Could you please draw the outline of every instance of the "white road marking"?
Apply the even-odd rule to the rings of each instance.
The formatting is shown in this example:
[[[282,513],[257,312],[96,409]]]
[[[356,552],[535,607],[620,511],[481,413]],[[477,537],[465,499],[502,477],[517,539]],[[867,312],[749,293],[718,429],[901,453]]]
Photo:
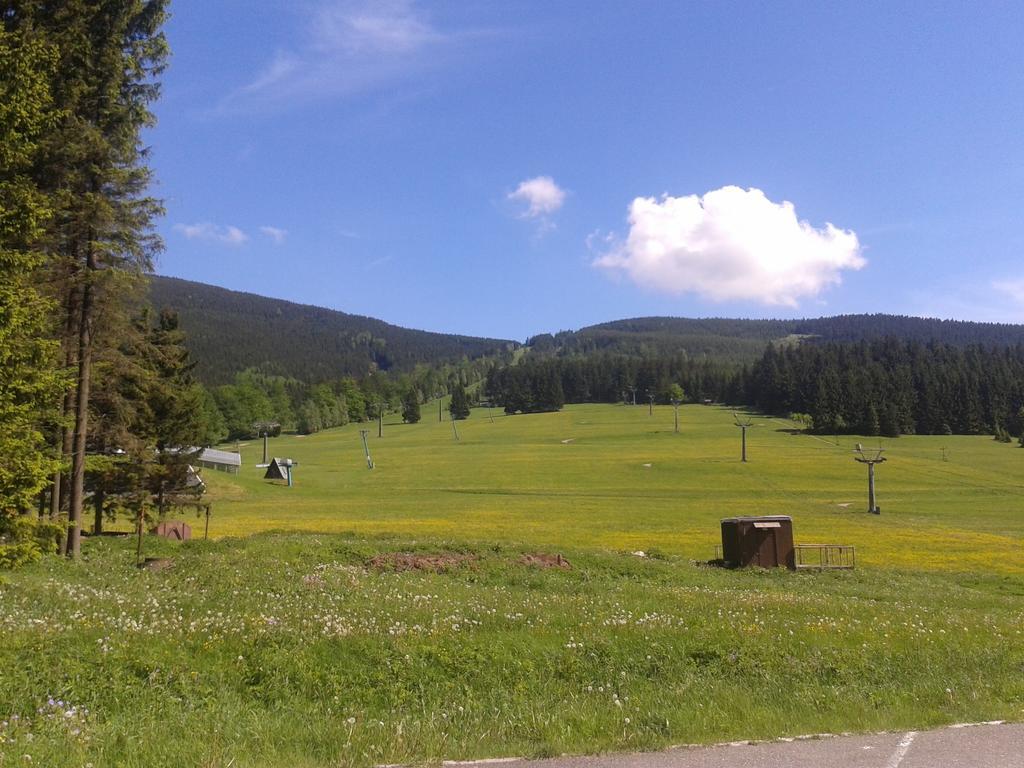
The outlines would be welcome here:
[[[973,722],[967,723],[960,723],[947,726],[950,728],[956,729],[974,727],[981,725],[1001,725],[1006,722],[1002,720],[995,720],[991,721],[985,721],[974,723]]]
[[[908,731],[900,740],[895,751],[883,768],[898,768],[909,750],[917,734],[915,731]]]

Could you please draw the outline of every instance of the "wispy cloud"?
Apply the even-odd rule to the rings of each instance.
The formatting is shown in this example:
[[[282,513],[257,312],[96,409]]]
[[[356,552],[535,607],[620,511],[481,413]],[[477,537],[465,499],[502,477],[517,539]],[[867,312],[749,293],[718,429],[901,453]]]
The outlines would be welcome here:
[[[341,50],[354,54],[364,52],[379,54],[401,54],[414,52],[430,44],[444,42],[445,36],[435,29],[422,12],[415,8],[411,0],[376,0],[368,3],[345,2],[326,6],[318,14],[318,24],[314,40],[318,48],[328,53]]]
[[[414,0],[330,0],[312,6],[297,42],[288,48],[277,51],[263,69],[249,82],[230,94],[221,106],[225,109],[273,108],[316,99],[349,95],[388,85],[421,74],[441,61],[440,53],[460,42],[479,36],[476,32],[441,31]]]
[[[908,293],[909,311],[916,315],[949,319],[969,320],[983,322],[1024,323],[1024,278],[993,279],[971,274],[949,276],[937,284],[913,287]]]
[[[594,266],[625,275],[634,282],[653,291],[671,294],[693,293],[715,301],[748,300],[767,305],[797,306],[799,299],[816,297],[828,287],[840,283],[842,270],[859,270],[866,264],[856,233],[827,224],[819,229],[798,218],[792,202],[772,203],[761,190],[727,186],[699,196],[648,198],[635,198],[630,207],[630,231],[624,242],[614,237],[604,239],[604,252],[593,261]]]
[[[236,226],[228,225],[220,225],[206,222],[193,224],[175,224],[173,228],[190,240],[199,240],[219,243],[231,246],[240,246],[249,240],[249,236]]]
[[[264,225],[259,228],[261,232],[272,240],[276,245],[280,245],[284,243],[288,234],[287,230],[267,225]]]
[[[1003,294],[1024,309],[1024,278],[1019,279],[1001,280],[996,280],[992,282],[992,287],[997,291]]]
[[[542,219],[556,212],[563,206],[566,196],[566,191],[559,187],[550,176],[538,176],[521,182],[514,191],[508,194],[507,198],[511,201],[526,204],[526,208],[520,213],[521,218],[534,219]]]

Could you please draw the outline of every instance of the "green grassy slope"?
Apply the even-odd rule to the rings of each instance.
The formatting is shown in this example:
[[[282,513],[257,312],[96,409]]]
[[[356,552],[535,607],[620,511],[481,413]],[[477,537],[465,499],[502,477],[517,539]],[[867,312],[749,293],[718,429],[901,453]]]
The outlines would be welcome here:
[[[424,535],[554,546],[564,545],[629,550],[652,548],[706,560],[713,555],[720,518],[740,514],[791,514],[798,542],[854,544],[863,565],[932,570],[991,568],[1004,573],[1024,573],[1020,549],[1024,536],[1024,450],[979,436],[907,437],[884,441],[889,460],[877,470],[880,516],[866,515],[866,469],[853,461],[853,444],[876,440],[841,435],[839,441],[789,432],[789,422],[757,417],[748,437],[749,463],[739,463],[739,434],[729,410],[695,405],[681,408],[681,434],[672,433],[672,409],[605,405],[571,405],[558,414],[506,416],[495,411],[493,424],[480,408],[458,425],[462,440],[454,442],[450,423],[438,423],[436,406],[427,405],[422,423],[413,426],[386,419],[384,438],[376,438],[376,425],[367,425],[376,469],[366,470],[357,424],[308,437],[285,436],[271,441],[271,454],[300,460],[294,489],[262,480],[260,443],[243,445],[243,471],[237,478],[207,471],[214,506],[213,535],[241,535],[262,530],[346,531]]]
[[[50,558],[0,579],[0,764],[71,766],[363,766],[513,755],[655,748],[672,744],[929,726],[960,721],[1024,718],[1024,590],[1021,449],[976,436],[890,440],[878,480],[882,516],[865,514],[865,469],[851,459],[852,443],[790,433],[785,423],[760,417],[749,436],[750,463],[739,463],[739,435],[728,410],[697,405],[682,408],[682,434],[672,434],[670,408],[572,406],[557,414],[489,418],[481,409],[459,425],[460,442],[429,407],[421,425],[386,423],[384,438],[370,438],[377,469],[366,470],[357,424],[306,438],[273,439],[271,454],[299,459],[294,489],[260,479],[258,442],[243,446],[244,470],[236,477],[206,471],[213,499],[212,540],[177,544],[148,537],[147,555],[168,558],[169,568],[138,571],[131,539],[87,539],[82,563]],[[728,571],[693,562],[712,556],[721,516],[758,513],[793,514],[798,541],[850,543],[858,547],[858,569],[844,572]],[[443,572],[395,569],[396,555],[443,558]],[[537,568],[524,555],[564,554],[570,568]]]

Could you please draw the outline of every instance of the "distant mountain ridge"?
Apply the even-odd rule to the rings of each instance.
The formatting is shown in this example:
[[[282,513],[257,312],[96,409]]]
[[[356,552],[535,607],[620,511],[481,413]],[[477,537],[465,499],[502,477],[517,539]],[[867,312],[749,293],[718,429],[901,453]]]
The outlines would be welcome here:
[[[190,353],[197,362],[196,375],[206,385],[228,384],[237,372],[252,367],[309,382],[323,381],[348,376],[363,376],[374,370],[410,371],[418,364],[436,364],[496,354],[519,345],[512,341],[422,331],[395,326],[378,319],[237,291],[181,279],[150,275],[149,300],[157,308],[171,308],[178,313]]]
[[[647,317],[618,320],[554,334],[542,334],[527,341],[535,351],[564,355],[587,354],[599,352],[646,355],[684,353],[692,357],[705,357],[736,362],[749,362],[759,357],[769,341],[780,343],[811,342],[859,342],[891,337],[906,341],[937,342],[954,345],[1011,346],[1024,343],[1024,325],[936,319],[883,314],[860,314],[806,319],[781,320],[712,318],[696,319],[668,317]]]
[[[169,307],[178,312],[201,381],[208,385],[228,383],[238,371],[252,367],[310,382],[364,375],[375,370],[409,371],[419,364],[433,365],[505,353],[521,345],[515,341],[438,333],[404,328],[376,319],[170,277],[150,276],[150,302],[158,308]],[[606,353],[639,356],[678,354],[730,363],[751,363],[760,358],[767,343],[859,342],[894,336],[904,341],[937,342],[954,345],[1010,346],[1024,343],[1024,325],[934,319],[882,314],[862,314],[791,320],[710,318],[646,317],[617,320],[570,331],[537,335],[526,341],[532,354],[569,356]]]

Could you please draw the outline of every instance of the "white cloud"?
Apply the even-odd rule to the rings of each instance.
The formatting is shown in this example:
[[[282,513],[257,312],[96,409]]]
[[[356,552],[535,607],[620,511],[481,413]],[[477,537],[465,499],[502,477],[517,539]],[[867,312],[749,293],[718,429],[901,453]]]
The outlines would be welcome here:
[[[329,96],[343,96],[392,85],[398,81],[422,74],[442,62],[441,51],[462,40],[474,37],[476,33],[443,32],[434,26],[426,13],[419,8],[414,0],[329,0],[313,5],[307,14],[299,40],[288,48],[276,51],[266,66],[249,82],[228,96],[220,108],[228,110],[275,106]]]
[[[840,283],[842,269],[858,270],[866,265],[856,233],[827,224],[820,229],[798,219],[792,202],[772,203],[761,190],[728,186],[696,196],[633,199],[629,215],[630,231],[624,243],[614,239],[592,264],[612,272],[623,273],[643,288],[670,294],[692,293],[716,301],[747,300],[769,305],[796,306],[800,298],[816,296],[828,287]]]
[[[550,176],[539,176],[534,178],[522,181],[514,191],[508,194],[507,198],[512,201],[525,203],[527,207],[520,215],[524,218],[536,219],[545,217],[554,213],[563,206],[566,195],[566,191],[560,188]]]
[[[259,228],[261,232],[271,239],[277,245],[283,244],[288,234],[287,230],[271,226],[265,225]]]
[[[999,292],[1004,294],[1017,304],[1024,305],[1024,278],[1013,280],[998,280],[992,282],[992,287]]]
[[[219,225],[206,222],[194,224],[177,224],[173,226],[175,230],[182,233],[186,238],[220,243],[232,246],[240,246],[249,240],[248,235],[237,227],[230,225]]]
[[[343,2],[325,6],[317,15],[317,23],[314,33],[314,46],[319,50],[329,52],[343,50],[353,54],[364,52],[392,54],[413,52],[428,44],[442,41],[445,37],[432,27],[425,17],[416,9],[410,0],[376,0],[370,3]]]

